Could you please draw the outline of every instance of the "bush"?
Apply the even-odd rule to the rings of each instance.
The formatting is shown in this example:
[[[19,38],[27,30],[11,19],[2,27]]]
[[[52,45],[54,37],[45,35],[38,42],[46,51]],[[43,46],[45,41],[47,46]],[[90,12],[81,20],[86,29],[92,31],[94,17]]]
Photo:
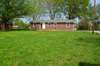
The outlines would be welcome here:
[[[30,24],[24,22],[20,20],[16,20],[14,24],[15,28],[14,26],[14,29],[29,29]]]
[[[81,30],[88,30],[89,28],[89,24],[87,19],[81,19],[80,24],[79,22],[78,29]]]
[[[100,24],[98,24],[97,29],[98,30],[100,30]]]

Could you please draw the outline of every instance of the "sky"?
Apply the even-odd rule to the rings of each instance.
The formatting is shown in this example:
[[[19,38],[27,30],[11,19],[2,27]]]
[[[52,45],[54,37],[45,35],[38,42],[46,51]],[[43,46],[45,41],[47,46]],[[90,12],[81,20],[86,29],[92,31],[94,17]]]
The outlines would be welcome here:
[[[100,0],[96,0],[96,3],[99,4],[100,4]],[[93,3],[93,0],[91,0],[91,3]]]
[[[97,0],[97,4],[100,4],[100,0]]]

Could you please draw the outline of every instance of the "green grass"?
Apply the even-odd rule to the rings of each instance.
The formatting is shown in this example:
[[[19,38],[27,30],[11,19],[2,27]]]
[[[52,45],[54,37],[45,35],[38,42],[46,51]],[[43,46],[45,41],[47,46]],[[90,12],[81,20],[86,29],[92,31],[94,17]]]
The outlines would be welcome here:
[[[99,34],[95,35],[89,34],[91,33],[83,32],[42,32],[36,31],[38,32],[30,31],[12,31],[10,32],[0,32],[0,66],[79,66],[77,65],[81,62],[84,62],[94,64],[100,64],[100,36]]]

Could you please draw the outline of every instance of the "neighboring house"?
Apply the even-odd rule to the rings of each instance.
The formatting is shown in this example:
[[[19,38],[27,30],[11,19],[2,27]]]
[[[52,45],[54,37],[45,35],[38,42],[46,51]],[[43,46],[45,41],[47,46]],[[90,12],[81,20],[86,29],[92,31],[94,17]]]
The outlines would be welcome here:
[[[100,24],[100,17],[97,21],[96,19],[96,23],[99,24]]]
[[[100,32],[100,19],[99,17],[96,21],[97,26],[96,29],[97,30]]]
[[[33,21],[31,24],[31,28],[35,30],[60,30],[71,31],[75,31],[77,28],[77,24],[75,20],[36,20],[38,21]]]

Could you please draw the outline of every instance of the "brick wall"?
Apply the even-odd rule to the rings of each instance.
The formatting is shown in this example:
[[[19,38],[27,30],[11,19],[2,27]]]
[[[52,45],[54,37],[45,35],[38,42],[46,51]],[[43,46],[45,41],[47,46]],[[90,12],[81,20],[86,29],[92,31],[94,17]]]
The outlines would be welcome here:
[[[33,23],[32,25],[32,29],[38,30],[42,29],[42,24],[40,23]]]
[[[72,23],[45,23],[45,30],[62,30],[71,31],[76,30],[76,24]],[[32,26],[33,29],[42,30],[42,23],[33,23]]]

